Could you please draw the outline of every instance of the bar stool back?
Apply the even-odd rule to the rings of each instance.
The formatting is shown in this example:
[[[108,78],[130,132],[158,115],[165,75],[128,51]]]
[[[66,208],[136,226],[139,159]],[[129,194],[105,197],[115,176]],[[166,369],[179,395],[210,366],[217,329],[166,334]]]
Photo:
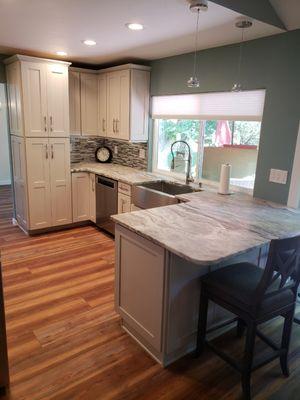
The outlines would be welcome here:
[[[241,373],[243,393],[246,399],[251,399],[250,381],[252,371],[279,357],[282,371],[285,376],[289,376],[288,361],[288,354],[297,293],[300,280],[300,236],[284,239],[271,241],[267,262],[264,270],[250,263],[240,263],[229,266],[205,275],[201,281],[201,288],[199,314],[197,349],[197,355],[201,354],[205,344]],[[242,363],[238,362],[217,348],[210,342],[205,340],[206,335],[207,312],[209,299],[235,314],[238,320],[238,334],[242,334],[243,330],[247,328],[245,349]],[[284,319],[284,325],[280,347],[257,329],[257,325],[281,315]],[[269,357],[253,362],[255,339],[256,334],[273,349],[273,354]]]

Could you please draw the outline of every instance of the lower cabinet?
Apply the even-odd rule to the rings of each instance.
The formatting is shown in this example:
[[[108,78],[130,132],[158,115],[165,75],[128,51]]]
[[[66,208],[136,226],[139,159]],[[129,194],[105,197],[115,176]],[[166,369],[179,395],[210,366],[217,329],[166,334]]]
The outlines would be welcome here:
[[[95,223],[96,221],[96,202],[95,179],[95,174],[86,172],[76,172],[72,174],[72,190],[73,212],[73,222],[77,222],[86,221],[90,220]]]
[[[80,172],[78,173],[72,173],[72,190],[73,212],[73,222],[77,222],[89,220],[90,212],[90,182],[89,173],[85,172]]]
[[[90,184],[89,185],[90,199],[89,206],[90,210],[89,211],[90,215],[89,219],[93,222],[96,223],[96,194],[95,185],[96,183],[95,178],[95,174],[91,173],[89,175],[89,180]]]
[[[130,212],[131,210],[131,197],[119,192],[118,195],[118,214],[123,213]]]
[[[71,223],[72,219],[71,206],[71,188],[70,165],[70,148],[69,139],[61,138],[27,138],[26,143],[27,177],[28,199],[29,230],[39,229]]]
[[[15,211],[15,216],[18,223],[22,228],[27,229],[28,225],[28,218],[27,195],[27,190],[26,183],[27,179],[26,174],[25,146],[25,138],[16,136],[11,136],[12,161],[13,165],[13,177],[14,189]]]

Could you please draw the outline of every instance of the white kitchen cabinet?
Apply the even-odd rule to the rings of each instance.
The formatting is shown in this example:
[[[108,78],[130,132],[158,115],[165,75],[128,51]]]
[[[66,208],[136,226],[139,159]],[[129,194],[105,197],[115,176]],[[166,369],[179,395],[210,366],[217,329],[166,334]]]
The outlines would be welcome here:
[[[90,219],[90,178],[88,172],[76,172],[72,174],[72,190],[73,212],[73,222],[86,221]]]
[[[51,137],[65,137],[69,136],[69,106],[68,83],[68,67],[49,63],[50,64],[45,64],[47,81],[47,105],[49,129]]]
[[[15,205],[15,213],[16,219],[19,225],[25,229],[27,229],[28,223],[27,200],[26,173],[25,148],[24,138],[11,135],[11,140],[12,156],[13,170],[14,193]]]
[[[52,226],[64,225],[72,222],[71,205],[70,158],[69,140],[61,138],[27,138],[26,143],[27,169],[28,195],[29,213],[30,220],[29,227],[30,230],[46,228]]]
[[[123,213],[130,212],[131,210],[131,197],[119,192],[118,195],[118,214]]]
[[[99,129],[98,125],[99,121],[98,114],[98,75],[91,73],[80,73],[81,97],[81,127],[82,135],[93,136],[97,136],[99,133]]]
[[[130,110],[129,106],[130,100],[130,93],[129,89],[130,85],[130,70],[124,70],[122,71],[117,71],[108,73],[107,84],[107,96],[108,118],[108,136],[113,138],[129,140],[129,118]]]
[[[161,247],[154,244],[124,229],[117,225],[115,234],[116,248],[116,272],[115,295],[116,310],[121,316],[123,326],[131,332],[135,332],[134,337],[138,337],[140,342],[150,345],[153,352],[160,353],[162,349],[163,329],[164,284],[165,276],[165,250]]]
[[[131,204],[131,211],[138,211],[142,210],[142,208],[135,206],[137,205]]]
[[[70,99],[70,125],[72,134],[80,134],[84,136],[100,136],[123,140],[139,142],[146,142],[148,138],[149,100],[150,68],[127,63],[126,65],[104,69],[104,70],[88,72],[86,69],[76,68],[71,69],[69,73]]]
[[[99,135],[102,136],[107,136],[107,74],[100,74],[98,77],[98,95],[99,117]]]
[[[52,60],[46,60],[32,57],[16,55],[6,60],[7,68],[7,78],[9,90],[9,103],[10,123],[11,133],[22,136],[31,137],[69,137],[69,116],[68,83],[68,67],[70,63]],[[24,127],[22,123],[22,117],[24,121]]]
[[[23,91],[24,118],[25,128],[25,136],[30,137],[44,137],[48,136],[48,132],[49,124],[47,112],[47,82],[45,64],[41,62],[21,62],[22,83]]]
[[[96,223],[96,196],[95,183],[96,185],[95,178],[95,174],[91,173],[89,175],[89,183],[90,181],[89,190],[89,212],[90,216],[89,218],[92,222]]]
[[[26,143],[27,169],[28,194],[30,222],[29,229],[39,229],[46,228],[51,226],[51,200],[50,177],[50,168],[49,153],[50,151],[48,138],[27,138]]]
[[[23,123],[22,119],[21,96],[21,73],[20,64],[16,63],[8,64],[6,68],[7,84],[8,104],[9,114],[9,119],[10,131],[11,135],[23,136]]]
[[[68,139],[60,138],[49,138],[50,154],[50,175],[51,197],[52,226],[64,225],[72,222],[71,184],[70,161],[70,144]]]
[[[81,135],[81,113],[80,82],[80,72],[69,70],[69,105],[70,127],[70,135]]]

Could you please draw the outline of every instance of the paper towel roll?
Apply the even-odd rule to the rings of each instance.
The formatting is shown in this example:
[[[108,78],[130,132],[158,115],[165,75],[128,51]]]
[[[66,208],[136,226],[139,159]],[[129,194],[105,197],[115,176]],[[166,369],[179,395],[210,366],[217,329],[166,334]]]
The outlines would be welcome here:
[[[230,181],[231,169],[231,165],[229,164],[222,164],[221,166],[220,181],[219,185],[219,189],[218,193],[221,194],[225,195],[230,194]]]

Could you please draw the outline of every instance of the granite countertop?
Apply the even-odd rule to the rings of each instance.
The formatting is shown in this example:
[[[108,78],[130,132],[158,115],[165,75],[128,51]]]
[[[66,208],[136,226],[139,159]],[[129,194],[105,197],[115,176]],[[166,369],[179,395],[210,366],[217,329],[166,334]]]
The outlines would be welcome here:
[[[208,265],[215,264],[247,251],[269,243],[271,239],[280,238],[293,235],[300,234],[300,212],[278,205],[259,200],[253,199],[250,195],[238,193],[228,196],[223,196],[211,191],[203,191],[198,193],[176,196],[186,203],[128,213],[113,216],[113,220],[117,223],[165,248],[175,254],[194,263],[201,265]]]
[[[108,178],[123,182],[131,185],[135,185],[151,181],[155,181],[159,180],[159,176],[145,171],[134,168],[111,163],[105,163],[103,164],[95,162],[89,162],[85,163],[71,164],[71,172],[90,172],[107,177]]]

